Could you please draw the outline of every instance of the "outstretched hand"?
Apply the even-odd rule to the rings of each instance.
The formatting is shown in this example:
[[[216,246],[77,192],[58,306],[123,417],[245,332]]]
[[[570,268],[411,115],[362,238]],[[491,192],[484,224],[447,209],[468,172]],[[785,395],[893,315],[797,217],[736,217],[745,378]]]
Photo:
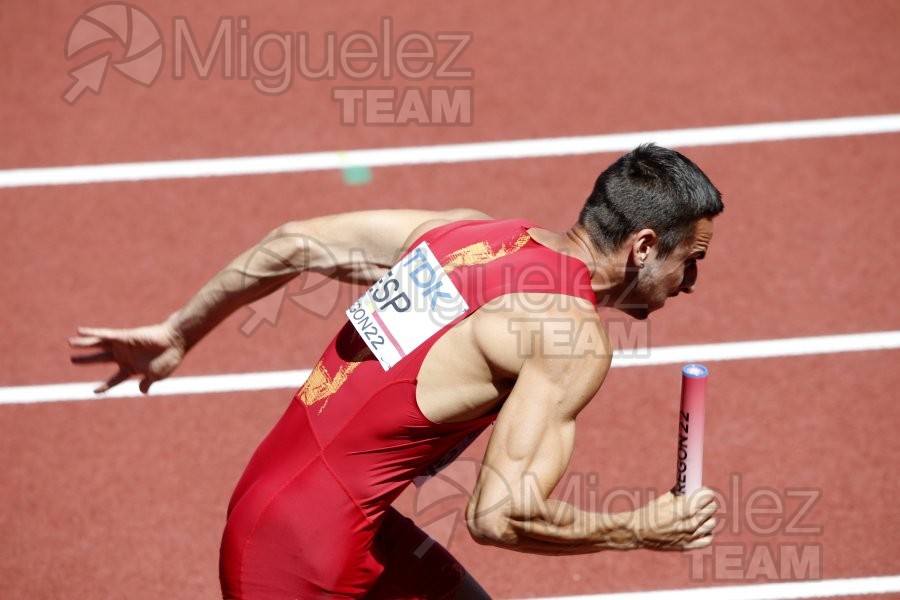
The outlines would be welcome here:
[[[147,394],[152,383],[170,375],[181,362],[186,351],[184,343],[168,324],[164,324],[128,329],[111,329],[80,327],[77,330],[78,336],[69,338],[69,346],[75,349],[96,350],[90,353],[76,353],[71,356],[71,362],[75,364],[115,363],[119,369],[107,381],[95,389],[95,393],[103,393],[134,375],[142,378],[139,385],[141,392]]]

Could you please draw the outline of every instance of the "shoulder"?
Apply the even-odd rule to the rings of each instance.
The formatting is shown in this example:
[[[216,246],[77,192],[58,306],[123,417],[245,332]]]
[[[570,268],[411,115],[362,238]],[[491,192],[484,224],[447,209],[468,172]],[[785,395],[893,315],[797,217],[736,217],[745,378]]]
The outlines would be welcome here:
[[[557,388],[579,408],[592,398],[604,380],[611,363],[611,348],[605,328],[594,306],[588,301],[577,297],[554,294],[510,294],[485,305],[473,323],[473,330],[476,342],[487,360],[494,368],[517,380],[523,378],[533,385]]]
[[[410,233],[404,244],[404,248],[409,248],[413,242],[423,235],[436,228],[441,226],[460,221],[475,220],[493,220],[492,217],[478,210],[469,208],[461,208],[444,211],[434,212],[430,212],[426,218]]]

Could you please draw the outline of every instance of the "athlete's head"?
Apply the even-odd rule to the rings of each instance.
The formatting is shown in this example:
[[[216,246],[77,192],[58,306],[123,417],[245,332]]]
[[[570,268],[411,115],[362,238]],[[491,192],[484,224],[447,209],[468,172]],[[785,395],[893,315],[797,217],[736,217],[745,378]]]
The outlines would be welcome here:
[[[619,308],[641,319],[662,306],[667,297],[676,295],[681,291],[690,292],[696,279],[696,260],[702,257],[712,235],[712,218],[722,212],[724,207],[719,192],[704,173],[690,160],[676,151],[647,143],[621,157],[600,175],[580,214],[579,223],[587,232],[593,244],[605,254],[621,254],[626,257],[626,281],[621,293],[625,295],[616,301]]]

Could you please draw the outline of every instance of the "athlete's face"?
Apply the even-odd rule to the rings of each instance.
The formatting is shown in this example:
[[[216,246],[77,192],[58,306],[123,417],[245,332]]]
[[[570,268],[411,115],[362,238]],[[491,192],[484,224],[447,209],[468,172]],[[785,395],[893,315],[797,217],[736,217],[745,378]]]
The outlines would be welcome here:
[[[697,222],[693,237],[686,240],[662,260],[652,248],[648,250],[644,259],[644,267],[639,270],[623,305],[622,310],[635,318],[644,319],[652,312],[663,307],[668,298],[676,296],[680,293],[690,293],[694,291],[698,275],[698,262],[704,258],[709,246],[713,232],[712,219],[702,219]]]

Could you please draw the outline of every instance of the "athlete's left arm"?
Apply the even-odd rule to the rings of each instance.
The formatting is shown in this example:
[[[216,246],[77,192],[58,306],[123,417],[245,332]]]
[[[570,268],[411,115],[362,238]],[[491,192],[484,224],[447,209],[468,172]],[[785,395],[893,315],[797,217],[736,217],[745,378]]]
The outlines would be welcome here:
[[[275,291],[304,271],[317,272],[336,279],[361,283],[374,283],[386,269],[392,266],[409,244],[430,229],[451,221],[490,218],[470,208],[446,211],[402,210],[379,210],[344,213],[285,223],[229,263],[165,321],[156,325],[131,329],[78,328],[78,335],[69,341],[72,348],[91,349],[94,353],[74,355],[71,360],[78,364],[114,362],[120,369],[96,391],[103,392],[134,375],[142,376],[140,388],[146,393],[152,383],[171,374],[191,348],[235,310]]]
[[[285,223],[235,259],[210,281],[180,310],[169,319],[173,327],[185,341],[188,350],[210,330],[236,309],[271,293],[301,273],[316,272],[338,280],[371,285],[398,260],[411,242],[430,229],[452,221],[478,217],[481,213],[467,209],[447,211],[401,210],[378,210],[342,213]]]

